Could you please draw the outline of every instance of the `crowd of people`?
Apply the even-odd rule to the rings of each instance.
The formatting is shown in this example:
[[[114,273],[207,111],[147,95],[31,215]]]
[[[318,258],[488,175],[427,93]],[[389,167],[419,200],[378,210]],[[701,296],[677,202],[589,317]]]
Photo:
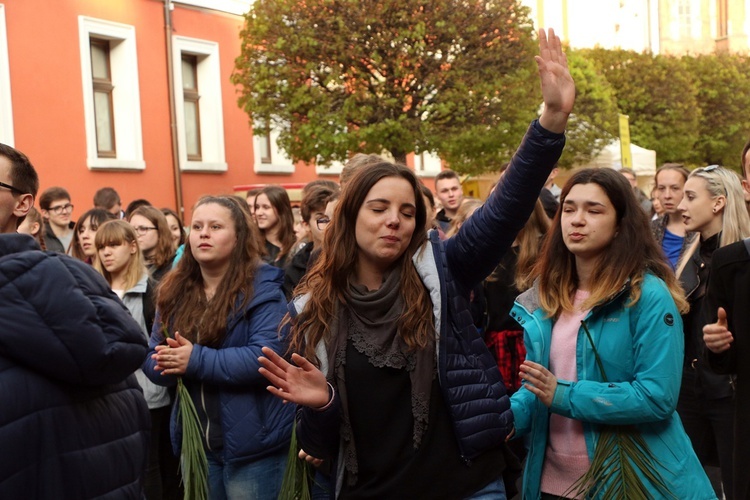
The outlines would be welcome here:
[[[638,488],[644,498],[750,499],[748,430],[740,424],[748,414],[748,343],[750,271],[750,141],[742,154],[743,178],[716,164],[691,170],[672,162],[657,169],[650,198],[641,191],[633,170],[587,169],[575,171],[560,189],[554,183],[576,92],[558,36],[540,30],[537,61],[544,106],[485,201],[464,197],[459,175],[444,169],[429,188],[408,168],[375,155],[356,154],[347,164],[339,182],[308,182],[296,208],[283,188],[272,184],[244,196],[208,194],[195,203],[187,226],[177,212],[137,199],[124,208],[117,190],[106,186],[95,193],[93,207],[74,219],[73,199],[64,187],[49,187],[37,198],[39,179],[27,156],[0,143],[0,310],[5,318],[0,329],[0,498],[182,498],[185,493],[179,474],[187,417],[178,410],[178,393],[193,402],[205,459],[209,499],[279,499],[291,445],[313,472],[312,498],[412,498],[507,499],[617,498],[617,487]],[[626,462],[620,464],[605,444],[613,441]]]

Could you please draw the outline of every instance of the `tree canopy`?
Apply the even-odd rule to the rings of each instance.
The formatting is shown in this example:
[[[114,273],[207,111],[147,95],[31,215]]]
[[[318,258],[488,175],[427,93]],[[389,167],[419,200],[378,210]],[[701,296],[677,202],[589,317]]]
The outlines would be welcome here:
[[[571,74],[576,84],[576,100],[574,114],[570,117],[566,133],[566,146],[558,165],[565,169],[578,164],[585,164],[589,161],[605,146],[618,137],[618,120],[619,112],[614,90],[608,82],[597,70],[593,63],[576,50],[567,50],[567,57]]]
[[[656,150],[658,162],[688,162],[693,156],[693,149],[698,139],[700,114],[696,97],[697,93],[692,77],[678,58],[623,50],[608,50],[596,48],[581,50],[581,55],[593,62],[597,69],[607,80],[614,90],[620,112],[629,116],[631,141],[639,146]]]
[[[379,153],[386,151],[402,162],[409,153],[434,152],[461,172],[475,172],[496,168],[511,155],[542,100],[532,56],[536,50],[527,9],[514,0],[257,0],[245,17],[241,55],[237,58],[233,82],[240,87],[239,105],[250,115],[257,134],[268,134],[272,128],[279,132],[278,143],[293,160],[324,164],[346,160],[352,152]]]
[[[713,54],[711,55],[687,56],[682,58],[686,69],[692,76],[697,89],[697,102],[700,112],[698,126],[699,135],[694,152],[693,161],[700,165],[718,164],[735,168],[740,165],[740,154],[750,134],[750,83],[747,76],[750,72],[750,61],[745,55]]]

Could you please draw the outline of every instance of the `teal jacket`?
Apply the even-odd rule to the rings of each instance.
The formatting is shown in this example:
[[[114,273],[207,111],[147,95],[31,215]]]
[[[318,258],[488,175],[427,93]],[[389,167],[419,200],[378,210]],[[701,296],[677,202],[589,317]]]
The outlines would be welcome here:
[[[684,339],[680,314],[664,282],[652,275],[645,275],[640,299],[633,307],[628,307],[630,287],[626,286],[608,302],[593,309],[584,320],[599,353],[608,381],[603,382],[591,345],[583,329],[579,329],[576,350],[577,382],[559,380],[553,402],[549,409],[529,391],[522,388],[511,397],[511,405],[515,420],[516,437],[530,433],[529,449],[524,477],[523,498],[529,500],[540,499],[540,487],[551,412],[582,421],[589,458],[593,457],[600,424],[635,424],[658,462],[656,466],[667,488],[677,499],[716,499],[713,490],[696,456],[675,410],[680,388],[683,361]],[[527,359],[549,367],[551,333],[554,320],[548,317],[540,306],[537,290],[533,288],[518,297],[511,314],[523,327]],[[663,494],[652,485],[650,498],[663,498]]]

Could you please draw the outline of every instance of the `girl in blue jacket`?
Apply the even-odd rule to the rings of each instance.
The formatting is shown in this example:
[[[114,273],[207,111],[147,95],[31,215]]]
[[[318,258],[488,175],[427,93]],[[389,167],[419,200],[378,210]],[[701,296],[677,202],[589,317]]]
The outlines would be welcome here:
[[[265,382],[258,372],[261,347],[266,346],[277,352],[282,351],[278,327],[286,311],[282,271],[263,263],[260,257],[260,237],[245,207],[230,196],[203,197],[194,207],[188,244],[178,266],[166,276],[159,289],[157,304],[157,316],[151,336],[150,351],[142,370],[152,381],[164,385],[176,385],[176,376],[181,376],[192,398],[202,425],[203,441],[208,461],[208,485],[210,499],[237,498],[276,499],[280,488],[291,431],[293,409],[265,391]],[[172,421],[172,439],[175,450],[180,450],[181,426],[173,410]],[[165,341],[162,325],[166,325],[170,337]]]
[[[331,497],[364,499],[396,498],[505,499],[503,473],[512,461],[503,442],[511,427],[510,405],[497,367],[472,321],[468,305],[469,292],[491,272],[532,211],[543,183],[562,151],[566,123],[576,94],[558,38],[551,32],[549,44],[543,31],[540,35],[541,56],[537,58],[546,106],[539,120],[531,125],[501,184],[485,204],[467,220],[456,235],[442,243],[433,230],[426,239],[426,212],[418,178],[409,168],[384,161],[357,170],[347,184],[325,235],[322,254],[299,288],[300,296],[294,301],[290,329],[293,365],[265,348],[262,373],[272,382],[271,392],[283,400],[303,405],[298,427],[299,442],[311,461],[327,459],[333,460]]]
[[[709,499],[716,497],[675,411],[679,393],[684,343],[680,314],[688,308],[684,295],[649,231],[648,222],[625,178],[611,169],[588,169],[574,173],[561,192],[561,205],[546,240],[536,272],[539,276],[533,288],[519,296],[511,314],[523,326],[527,357],[521,368],[522,388],[511,397],[517,436],[530,434],[523,495],[525,499],[578,498],[574,484],[588,470],[605,425],[631,426],[645,441],[658,482],[651,482],[641,470],[637,472],[650,498]],[[613,498],[614,494],[600,492],[599,498]],[[606,485],[596,484],[593,489],[612,486],[613,478]]]

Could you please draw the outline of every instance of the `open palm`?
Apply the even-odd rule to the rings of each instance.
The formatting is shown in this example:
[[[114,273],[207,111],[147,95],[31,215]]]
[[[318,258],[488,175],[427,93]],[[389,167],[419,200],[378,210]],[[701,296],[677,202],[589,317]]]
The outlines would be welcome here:
[[[269,348],[265,347],[261,350],[265,354],[258,359],[262,366],[259,371],[272,385],[267,388],[270,392],[285,401],[313,408],[319,408],[325,406],[329,400],[329,393],[325,375],[307,360],[296,353],[292,355],[292,360],[295,364],[290,363]]]
[[[560,133],[564,131],[568,116],[572,112],[575,100],[575,85],[568,68],[567,59],[563,51],[559,37],[555,35],[554,30],[549,28],[549,31],[539,30],[539,42],[540,54],[535,57],[539,71],[541,87],[545,107],[540,120],[541,125],[548,130]]]

